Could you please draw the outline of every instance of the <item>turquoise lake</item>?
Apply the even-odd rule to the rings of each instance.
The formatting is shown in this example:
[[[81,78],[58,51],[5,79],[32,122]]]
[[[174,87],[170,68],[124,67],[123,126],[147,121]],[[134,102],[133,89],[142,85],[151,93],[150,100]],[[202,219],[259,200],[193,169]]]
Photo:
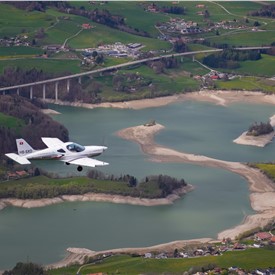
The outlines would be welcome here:
[[[267,121],[275,112],[275,108],[270,105],[245,104],[241,103],[229,105],[228,107],[219,106],[209,103],[187,101],[162,107],[141,110],[99,109],[88,109],[58,106],[50,106],[62,114],[52,116],[69,129],[71,140],[84,145],[105,145],[109,147],[99,159],[111,163],[106,167],[98,168],[103,172],[116,175],[130,174],[140,179],[153,174],[166,174],[180,178],[195,186],[195,190],[169,206],[148,207],[119,204],[88,202],[63,203],[42,208],[26,209],[10,207],[0,211],[0,269],[12,268],[17,261],[30,261],[42,264],[53,263],[65,257],[67,247],[83,247],[95,250],[123,247],[142,247],[182,239],[209,237],[215,238],[218,232],[239,224],[246,215],[253,213],[250,205],[247,181],[238,175],[221,169],[204,167],[183,163],[158,163],[150,162],[148,156],[144,155],[137,144],[119,138],[115,134],[117,130],[142,124],[152,119],[165,126],[165,129],[156,135],[155,142],[180,151],[203,155],[223,160],[249,162],[257,161],[264,162],[274,160],[275,144],[271,143],[264,148],[239,145],[232,142],[254,122]],[[74,166],[67,166],[62,163],[50,161],[35,161],[38,166],[57,174],[79,174]],[[81,175],[88,171],[87,167]]]

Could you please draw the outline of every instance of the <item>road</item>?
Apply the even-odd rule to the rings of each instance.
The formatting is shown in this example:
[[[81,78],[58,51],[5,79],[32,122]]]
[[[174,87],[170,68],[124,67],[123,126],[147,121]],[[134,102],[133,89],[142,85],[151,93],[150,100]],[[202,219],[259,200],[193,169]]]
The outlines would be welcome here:
[[[17,85],[5,87],[0,87],[0,91],[6,91],[28,87],[52,83],[56,83],[57,82],[71,79],[89,75],[103,72],[111,70],[116,70],[125,67],[133,65],[145,63],[145,62],[158,60],[162,58],[165,58],[183,56],[194,55],[202,53],[209,53],[220,52],[224,50],[222,49],[211,49],[212,50],[189,51],[191,52],[177,53],[172,54],[157,56],[158,57],[147,58],[134,61],[127,62],[122,64],[111,66],[105,68],[97,69],[89,71],[71,75],[40,81]],[[238,50],[266,49],[271,47],[244,47],[242,48],[238,48]]]

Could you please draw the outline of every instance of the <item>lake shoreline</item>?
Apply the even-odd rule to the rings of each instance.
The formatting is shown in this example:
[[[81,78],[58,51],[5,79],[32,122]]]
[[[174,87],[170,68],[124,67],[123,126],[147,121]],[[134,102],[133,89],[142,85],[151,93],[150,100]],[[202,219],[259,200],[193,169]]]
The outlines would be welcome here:
[[[118,195],[114,195],[102,193],[88,193],[81,195],[62,195],[57,197],[51,198],[46,198],[34,200],[35,199],[22,199],[10,198],[0,199],[0,210],[10,206],[16,207],[29,208],[45,207],[59,203],[68,202],[107,202],[114,203],[135,205],[146,206],[150,207],[151,206],[170,205],[182,197],[189,192],[190,192],[195,188],[191,185],[187,184],[188,185],[176,190],[171,194],[164,198],[158,198],[154,199],[142,198],[128,196]]]
[[[158,124],[151,126],[146,126],[142,125],[121,130],[116,133],[119,137],[138,143],[144,152],[150,156],[152,161],[163,162],[183,162],[196,164],[205,166],[222,168],[238,174],[246,178],[249,185],[251,206],[256,213],[246,217],[241,224],[229,229],[223,231],[218,234],[216,239],[209,238],[205,238],[189,240],[180,240],[149,247],[145,247],[112,249],[101,251],[94,251],[83,248],[67,248],[68,255],[62,260],[54,264],[47,265],[46,268],[50,269],[63,267],[75,262],[83,263],[86,257],[92,257],[105,254],[137,253],[141,255],[147,252],[158,251],[158,252],[169,251],[174,251],[175,248],[181,249],[185,246],[192,244],[202,244],[220,242],[223,238],[229,238],[234,239],[243,233],[259,226],[264,226],[275,218],[275,184],[257,169],[250,167],[245,164],[237,162],[231,162],[214,159],[204,156],[191,154],[180,152],[164,147],[157,145],[154,140],[155,134],[164,129],[164,126]]]
[[[245,177],[249,185],[251,206],[256,213],[246,217],[242,223],[233,228],[225,230],[219,233],[216,241],[210,238],[191,240],[182,240],[145,248],[130,248],[112,249],[104,251],[94,251],[83,249],[77,249],[67,248],[69,255],[57,263],[45,266],[48,268],[57,268],[66,266],[76,261],[83,262],[85,256],[92,256],[105,253],[132,253],[136,252],[143,253],[158,249],[163,250],[174,249],[178,247],[180,248],[187,244],[192,242],[201,243],[216,242],[228,237],[233,238],[238,236],[242,233],[258,226],[264,226],[271,220],[275,218],[275,184],[270,180],[257,169],[253,168],[241,163],[218,160],[199,155],[188,154],[157,145],[154,140],[154,136],[157,132],[161,131],[164,127],[158,124],[152,127],[147,127],[149,132],[144,132],[144,126],[139,129],[140,126],[128,128],[130,132],[126,132],[118,131],[117,135],[139,144],[145,154],[149,155],[152,161],[161,162],[183,162],[225,169]],[[48,102],[72,106],[88,108],[119,108],[138,109],[158,107],[177,102],[189,100],[202,101],[210,102],[219,105],[226,106],[231,103],[240,102],[270,104],[275,105],[275,96],[269,95],[259,92],[229,91],[201,91],[196,92],[154,99],[147,99],[127,102],[94,104],[71,103],[48,101]]]
[[[244,232],[257,227],[263,227],[270,221],[275,218],[275,183],[265,176],[260,170],[251,167],[243,163],[220,160],[201,155],[197,155],[181,152],[165,147],[159,145],[155,143],[154,138],[155,134],[164,129],[164,126],[158,124],[148,127],[142,125],[134,127],[130,127],[115,133],[122,138],[138,143],[145,154],[150,156],[152,161],[161,162],[191,163],[203,166],[221,168],[232,172],[238,174],[246,179],[249,185],[251,206],[256,213],[255,215],[251,215],[246,217],[242,224],[230,229],[222,231],[218,235],[218,239],[229,238],[234,239]],[[263,196],[265,196],[265,200],[261,200]]]
[[[99,108],[107,108],[130,109],[139,110],[141,109],[159,107],[168,105],[174,103],[181,102],[189,100],[208,102],[223,106],[238,102],[253,103],[270,104],[275,105],[275,95],[266,94],[262,92],[246,91],[234,91],[212,90],[202,90],[200,91],[173,95],[169,96],[127,101],[119,102],[104,102],[96,104],[77,102],[68,102],[59,100],[49,99],[45,99],[45,102],[60,105],[86,108],[90,109]],[[49,109],[47,112],[50,113]]]

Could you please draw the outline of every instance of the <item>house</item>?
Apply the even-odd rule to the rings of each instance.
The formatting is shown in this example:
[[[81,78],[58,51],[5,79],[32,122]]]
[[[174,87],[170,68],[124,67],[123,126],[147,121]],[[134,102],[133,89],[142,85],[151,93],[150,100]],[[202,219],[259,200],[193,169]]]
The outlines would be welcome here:
[[[145,253],[144,258],[152,258],[152,253]]]
[[[94,28],[88,23],[83,23],[82,26],[83,29],[89,29]]]
[[[23,177],[28,175],[28,173],[27,172],[23,170],[24,171],[16,171],[16,173],[19,177]]]
[[[275,236],[272,236],[271,240],[270,238],[271,243],[275,244]]]
[[[272,236],[269,232],[259,232],[255,234],[255,239],[259,241],[271,240]]]
[[[218,80],[219,78],[219,76],[217,75],[212,75],[210,78],[213,80]]]

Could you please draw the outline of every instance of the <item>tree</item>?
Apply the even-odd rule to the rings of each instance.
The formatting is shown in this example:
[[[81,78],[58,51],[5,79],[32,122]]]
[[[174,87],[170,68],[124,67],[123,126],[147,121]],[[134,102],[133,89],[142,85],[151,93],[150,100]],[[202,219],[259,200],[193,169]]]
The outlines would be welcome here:
[[[210,17],[210,14],[208,10],[205,10],[204,13],[204,18],[206,19]]]
[[[32,263],[26,263],[18,262],[15,267],[10,271],[6,271],[2,274],[7,275],[26,275],[24,274],[31,275],[41,275],[45,274],[43,268],[39,265]]]
[[[95,58],[97,55],[98,57],[98,52],[97,51],[93,51],[92,53],[92,57]]]
[[[129,178],[129,184],[131,187],[135,187],[137,184],[137,179],[135,177],[131,176]]]

